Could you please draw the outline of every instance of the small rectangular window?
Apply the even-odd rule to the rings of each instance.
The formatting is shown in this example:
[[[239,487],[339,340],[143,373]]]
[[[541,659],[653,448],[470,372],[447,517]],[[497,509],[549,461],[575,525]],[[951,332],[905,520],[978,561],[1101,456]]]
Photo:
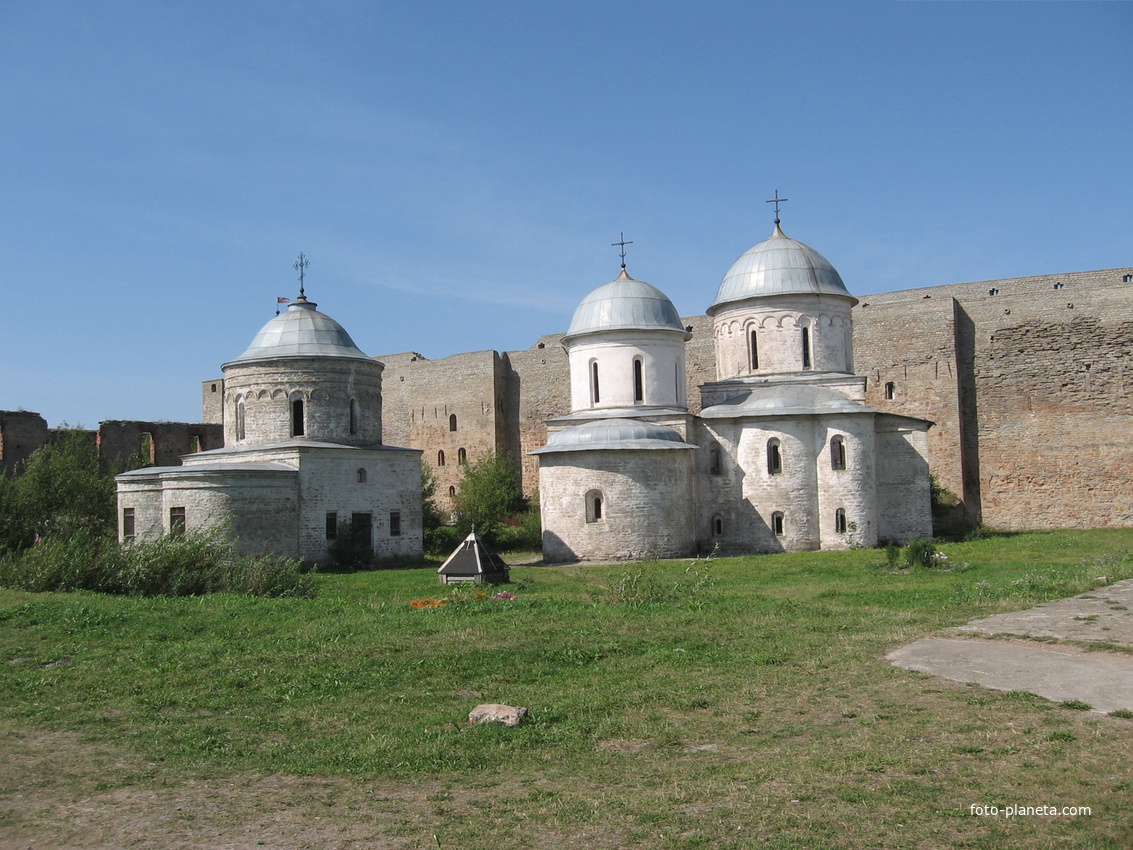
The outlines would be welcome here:
[[[325,524],[326,540],[335,540],[337,537],[337,512],[329,512],[326,515]]]
[[[132,539],[136,536],[135,515],[135,508],[124,508],[122,514],[122,533],[124,539]]]
[[[172,535],[180,535],[184,534],[186,527],[186,508],[182,506],[177,507],[171,507],[169,513],[169,533]]]
[[[390,536],[401,536],[401,517],[399,511],[391,511],[389,517],[389,530]]]

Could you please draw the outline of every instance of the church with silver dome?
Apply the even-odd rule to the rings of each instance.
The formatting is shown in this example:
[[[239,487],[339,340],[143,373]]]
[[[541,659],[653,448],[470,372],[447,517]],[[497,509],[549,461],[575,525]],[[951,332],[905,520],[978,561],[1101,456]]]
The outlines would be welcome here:
[[[120,539],[151,539],[169,533],[218,528],[231,537],[240,553],[282,555],[313,563],[329,562],[329,548],[347,522],[366,538],[378,559],[418,558],[422,555],[421,451],[382,445],[382,364],[360,351],[344,328],[305,297],[301,285],[299,297],[261,329],[245,352],[222,366],[223,401],[224,448],[182,455],[182,466],[145,467],[117,476]]]
[[[630,277],[624,266],[617,279],[593,291],[579,304],[563,343],[570,361],[571,413],[549,420],[546,444],[531,453],[538,457],[544,559],[550,561],[677,557],[714,551],[724,554],[846,548],[932,537],[927,434],[930,421],[874,410],[865,404],[866,377],[854,374],[851,308],[857,303],[832,265],[814,249],[785,235],[777,219],[772,236],[744,253],[727,272],[708,311],[714,335],[717,380],[701,385],[702,410],[693,415],[685,398],[685,343],[690,337],[671,301],[655,287]]]

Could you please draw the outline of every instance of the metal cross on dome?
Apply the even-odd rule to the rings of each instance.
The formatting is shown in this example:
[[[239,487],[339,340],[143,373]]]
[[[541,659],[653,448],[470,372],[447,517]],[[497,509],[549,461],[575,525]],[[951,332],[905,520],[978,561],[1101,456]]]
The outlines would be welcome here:
[[[779,214],[780,210],[779,203],[788,201],[790,199],[784,198],[779,198],[777,188],[775,191],[775,197],[764,202],[768,203],[775,203],[775,224],[779,226],[780,222]]]
[[[300,252],[298,256],[298,260],[293,264],[293,268],[297,269],[299,273],[300,291],[300,297],[305,299],[304,288],[305,269],[311,265],[306,258],[304,253]]]
[[[621,269],[626,270],[626,265],[625,261],[626,255],[625,246],[629,244],[633,244],[633,240],[627,241],[624,238],[624,232],[620,234],[620,242],[615,243],[611,243],[611,246],[620,246]]]

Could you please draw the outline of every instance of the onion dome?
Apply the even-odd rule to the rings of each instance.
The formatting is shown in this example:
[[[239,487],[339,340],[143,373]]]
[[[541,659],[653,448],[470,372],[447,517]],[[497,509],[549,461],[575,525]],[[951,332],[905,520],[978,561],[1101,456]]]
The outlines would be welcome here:
[[[596,289],[584,298],[577,308],[564,341],[588,333],[615,330],[658,330],[679,332],[686,340],[692,336],[685,331],[675,306],[665,294],[650,284],[631,278],[623,268],[617,279]]]
[[[873,409],[825,387],[787,384],[759,387],[702,410],[700,416],[706,419],[748,417],[779,417],[791,415],[877,413]]]
[[[633,419],[613,418],[577,425],[552,434],[544,447],[534,450],[531,454],[571,451],[622,449],[690,449],[695,447],[685,442],[679,432],[669,427]]]
[[[261,328],[246,351],[223,366],[286,358],[330,358],[373,361],[357,347],[347,332],[338,322],[316,309],[317,305],[302,296],[290,303],[286,311],[276,316]]]
[[[781,295],[811,294],[842,296],[858,303],[849,293],[839,274],[829,261],[811,247],[786,237],[777,222],[771,237],[748,250],[735,261],[723,278],[709,313],[723,305],[752,298]]]

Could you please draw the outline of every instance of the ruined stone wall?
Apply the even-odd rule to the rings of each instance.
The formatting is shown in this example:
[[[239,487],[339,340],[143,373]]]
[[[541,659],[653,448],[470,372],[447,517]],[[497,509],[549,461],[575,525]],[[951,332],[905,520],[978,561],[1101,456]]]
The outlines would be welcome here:
[[[223,447],[222,425],[192,423],[125,421],[105,421],[100,424],[95,437],[98,452],[111,468],[123,468],[140,453],[144,462],[156,466],[178,466],[182,455]]]
[[[46,442],[48,431],[46,422],[40,414],[26,411],[0,411],[0,474],[14,474],[17,465],[27,460],[33,452]]]

